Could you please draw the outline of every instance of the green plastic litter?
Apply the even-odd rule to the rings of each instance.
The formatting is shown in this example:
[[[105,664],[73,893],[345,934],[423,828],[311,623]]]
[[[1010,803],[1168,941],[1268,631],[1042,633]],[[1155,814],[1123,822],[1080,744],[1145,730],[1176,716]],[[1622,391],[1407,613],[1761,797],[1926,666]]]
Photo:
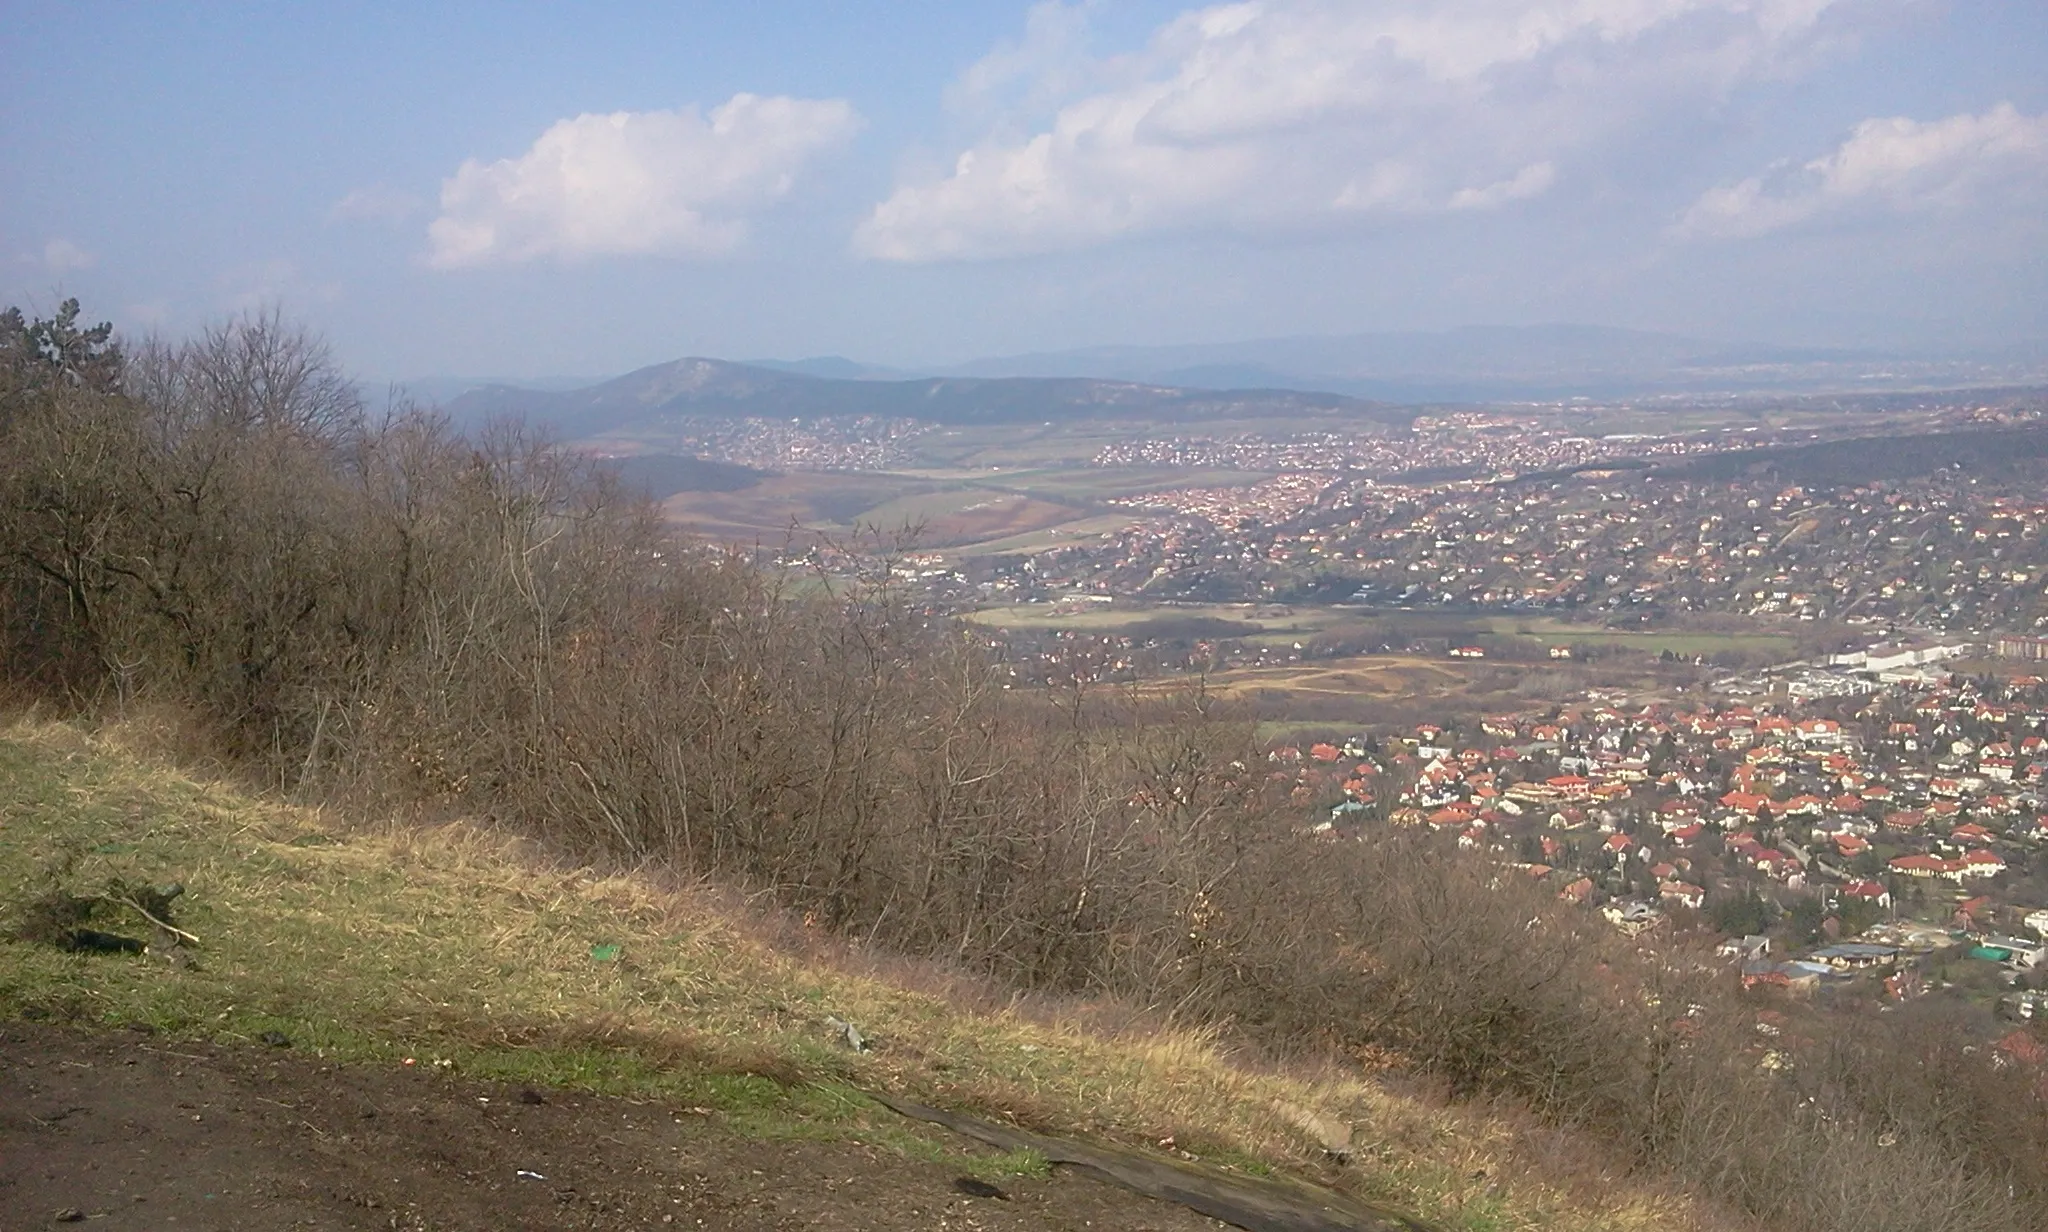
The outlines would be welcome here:
[[[615,961],[621,956],[622,946],[615,943],[592,945],[590,952],[591,958],[596,961],[605,962]]]

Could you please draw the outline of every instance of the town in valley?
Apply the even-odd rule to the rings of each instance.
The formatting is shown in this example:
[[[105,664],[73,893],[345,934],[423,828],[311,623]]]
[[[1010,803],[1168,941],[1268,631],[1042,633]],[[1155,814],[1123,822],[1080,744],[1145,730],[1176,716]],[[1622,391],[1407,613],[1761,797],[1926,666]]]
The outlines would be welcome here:
[[[673,521],[713,545],[831,585],[892,587],[930,623],[955,625],[996,652],[1007,687],[1204,691],[1256,721],[1266,758],[1308,832],[1338,843],[1395,827],[1430,832],[1548,886],[1650,949],[1735,966],[1749,989],[1886,1006],[1922,996],[1954,997],[2011,1020],[2048,1012],[2048,395],[2029,388],[1955,394],[1650,400],[1423,408],[1405,422],[1323,415],[1305,423],[1092,421],[1003,434],[900,417],[646,419],[583,442],[590,453],[655,477],[669,452],[736,468],[737,480],[654,490]]]

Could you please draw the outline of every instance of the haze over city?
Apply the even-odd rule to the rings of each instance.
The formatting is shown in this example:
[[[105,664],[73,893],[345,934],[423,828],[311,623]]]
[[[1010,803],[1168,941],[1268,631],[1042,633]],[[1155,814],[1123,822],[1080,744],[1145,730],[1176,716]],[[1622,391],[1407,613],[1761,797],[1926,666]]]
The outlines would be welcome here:
[[[16,21],[0,55],[0,290],[11,303],[83,295],[130,333],[181,330],[254,305],[276,304],[322,331],[351,368],[373,378],[602,376],[687,354],[794,359],[823,354],[916,369],[1043,349],[1562,322],[1662,330],[1726,342],[1967,350],[2037,343],[2048,329],[2048,8],[1910,0],[1497,0],[1181,4],[893,5],[356,6],[315,14],[269,6],[66,6],[62,20]]]

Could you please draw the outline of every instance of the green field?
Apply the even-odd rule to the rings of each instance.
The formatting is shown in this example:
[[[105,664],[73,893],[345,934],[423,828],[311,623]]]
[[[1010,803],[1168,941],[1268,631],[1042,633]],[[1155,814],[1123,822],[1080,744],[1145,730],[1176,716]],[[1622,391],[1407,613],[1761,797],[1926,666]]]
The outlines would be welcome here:
[[[1679,656],[1708,655],[1727,650],[1788,655],[1795,651],[1798,640],[1790,635],[1764,630],[1733,632],[1706,632],[1682,630],[1615,630],[1554,620],[1530,620],[1513,617],[1488,617],[1480,621],[1494,637],[1508,636],[1549,646],[1569,646],[1577,644],[1624,647],[1655,654],[1667,649]]]
[[[1181,488],[1247,487],[1273,478],[1273,472],[1187,467],[1134,467],[1126,468],[1084,467],[1002,472],[977,478],[978,485],[1022,492],[1051,500],[1098,501],[1119,497],[1128,497]]]
[[[1252,645],[1287,645],[1323,634],[1486,641],[1514,640],[1534,649],[1585,645],[1629,649],[1656,656],[1666,650],[1683,657],[1733,651],[1785,658],[1794,652],[1798,641],[1789,634],[1763,629],[1748,631],[1702,631],[1678,629],[1618,630],[1551,619],[1510,616],[1479,616],[1421,611],[1376,612],[1350,608],[1256,604],[1150,604],[1119,599],[1114,605],[1077,610],[1062,604],[1017,604],[983,608],[968,618],[991,627],[1021,630],[1068,629],[1108,632],[1177,619],[1225,620],[1244,626],[1237,635]]]
[[[1031,554],[1118,532],[1132,525],[1133,515],[1125,513],[1090,515],[1052,526],[987,540],[956,548],[952,554],[957,555]]]
[[[670,520],[705,537],[726,542],[776,542],[796,526],[802,534],[845,539],[864,527],[888,533],[918,527],[917,546],[965,555],[1039,551],[1122,529],[1148,516],[1144,511],[1111,506],[1107,501],[1183,487],[1247,486],[1272,478],[1268,472],[1152,466],[1124,468],[1065,466],[978,468],[937,466],[890,472],[794,472],[772,475],[736,491],[685,491],[669,497],[663,505]]]
[[[969,615],[969,619],[991,627],[1021,630],[1056,629],[1084,629],[1099,632],[1120,630],[1156,622],[1183,620],[1227,621],[1242,627],[1240,636],[1258,645],[1305,639],[1344,622],[1349,614],[1340,609],[1262,604],[1138,604],[1121,599],[1111,606],[1093,605],[1078,611],[1061,604],[1015,604],[981,609]]]

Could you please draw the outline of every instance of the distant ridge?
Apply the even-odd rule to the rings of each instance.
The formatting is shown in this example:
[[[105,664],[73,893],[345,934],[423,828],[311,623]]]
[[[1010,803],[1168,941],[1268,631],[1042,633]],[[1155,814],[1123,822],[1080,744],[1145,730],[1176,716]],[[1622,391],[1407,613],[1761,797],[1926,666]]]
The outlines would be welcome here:
[[[432,375],[401,380],[361,382],[361,393],[370,404],[380,404],[391,391],[422,405],[447,404],[464,393],[480,388],[493,386],[550,391],[561,391],[584,387],[602,378],[554,376],[527,379],[503,377],[466,377],[454,375]]]
[[[921,374],[904,370],[867,364],[839,356],[821,356],[792,361],[765,359],[739,361],[742,365],[802,375],[838,379],[877,380],[897,380],[908,379]]]
[[[1149,382],[1188,387],[1248,386],[1320,390],[1392,402],[1481,402],[1670,394],[1859,392],[2048,382],[2048,345],[2015,346],[1977,353],[1805,347],[1728,343],[1657,332],[1586,325],[1554,324],[1267,339],[1215,344],[1099,347],[981,359],[946,370],[949,375],[984,377],[1082,377]]]
[[[613,380],[467,380],[436,376],[407,384],[410,394],[463,414],[603,415],[609,407],[641,413],[650,404],[633,384],[661,385],[661,373],[685,365],[709,365],[717,374],[655,400],[670,414],[740,415],[860,413],[955,417],[958,422],[1025,422],[1071,418],[1079,407],[1150,401],[1166,413],[1204,416],[1219,394],[1243,411],[1256,404],[1284,414],[1284,394],[1328,394],[1357,403],[1380,403],[1371,414],[1400,419],[1387,406],[1672,396],[1854,394],[2048,385],[2048,339],[1976,351],[1814,347],[1717,341],[1651,331],[1569,324],[1271,338],[1213,344],[1106,346],[985,358],[957,365],[904,370],[837,356],[735,362],[694,357],[646,368]],[[1153,392],[1039,388],[989,388],[989,383],[1014,381],[1092,382]]]
[[[1412,420],[1411,412],[1340,394],[1288,389],[1198,389],[1089,378],[930,378],[891,380],[827,377],[695,356],[652,366],[585,388],[561,392],[496,384],[464,393],[444,405],[459,424],[506,416],[548,425],[570,438],[582,438],[660,418],[869,416],[954,424],[1017,424],[1139,418],[1211,419],[1283,419],[1291,415],[1345,413],[1402,425]]]

